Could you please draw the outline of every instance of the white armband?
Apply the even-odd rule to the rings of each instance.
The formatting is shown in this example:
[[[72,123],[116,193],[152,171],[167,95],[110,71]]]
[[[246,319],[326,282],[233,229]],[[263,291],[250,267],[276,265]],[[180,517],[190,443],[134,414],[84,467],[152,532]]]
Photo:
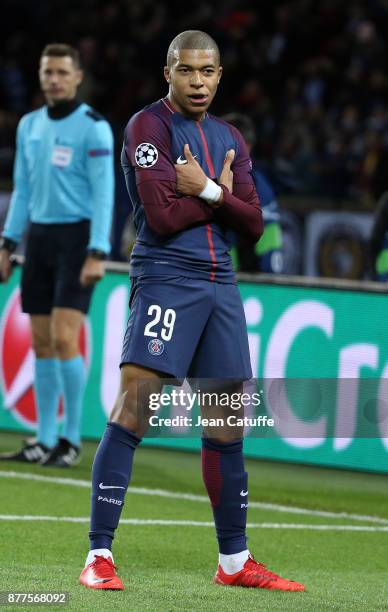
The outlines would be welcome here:
[[[199,197],[205,200],[209,203],[218,201],[222,191],[221,187],[212,180],[208,178],[205,187],[201,192],[198,197]]]

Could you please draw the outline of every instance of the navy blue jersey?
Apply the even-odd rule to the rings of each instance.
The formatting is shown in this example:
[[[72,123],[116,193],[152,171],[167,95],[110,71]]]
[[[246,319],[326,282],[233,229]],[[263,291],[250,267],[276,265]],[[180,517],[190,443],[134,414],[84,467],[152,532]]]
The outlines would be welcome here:
[[[126,128],[122,157],[122,163],[128,191],[133,209],[133,216],[137,237],[131,258],[131,276],[162,274],[181,275],[188,277],[223,282],[235,282],[230,255],[234,231],[259,239],[262,231],[262,218],[258,198],[252,177],[252,165],[246,145],[238,130],[224,121],[207,113],[202,122],[189,119],[173,109],[166,98],[150,105],[132,117]],[[208,177],[215,180],[220,176],[227,151],[235,149],[235,157],[231,168],[234,174],[233,195],[223,185],[224,203],[216,210],[200,198],[183,196],[176,192],[176,179],[175,164],[184,161],[183,149],[186,143]]]

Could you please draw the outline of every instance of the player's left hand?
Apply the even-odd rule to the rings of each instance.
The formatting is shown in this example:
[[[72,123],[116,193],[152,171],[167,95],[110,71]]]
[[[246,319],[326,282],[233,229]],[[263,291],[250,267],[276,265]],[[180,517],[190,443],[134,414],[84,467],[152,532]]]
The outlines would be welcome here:
[[[80,277],[80,282],[83,287],[89,286],[94,284],[103,278],[105,271],[105,265],[103,260],[98,259],[91,257],[87,257],[85,261],[81,270]]]
[[[201,167],[192,154],[188,144],[184,144],[184,153],[187,163],[181,164],[175,164],[177,179],[177,191],[184,195],[191,196],[198,196],[203,190],[206,184],[207,178]]]
[[[231,166],[234,160],[235,154],[234,148],[227,151],[227,153],[224,162],[223,168],[221,174],[219,178],[219,184],[225,185],[231,194],[233,191],[233,171],[231,170]]]

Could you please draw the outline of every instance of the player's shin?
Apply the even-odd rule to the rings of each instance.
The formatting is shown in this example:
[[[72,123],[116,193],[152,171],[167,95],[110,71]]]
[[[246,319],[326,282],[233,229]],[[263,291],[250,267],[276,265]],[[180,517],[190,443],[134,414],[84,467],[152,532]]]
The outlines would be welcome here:
[[[246,538],[246,526],[248,501],[247,474],[244,469],[243,450],[243,440],[237,440],[227,443],[221,443],[214,439],[202,438],[202,466],[203,478],[212,506],[220,554],[225,555],[234,555],[243,551],[247,551]]]
[[[134,453],[141,439],[116,423],[108,423],[104,435],[97,450],[93,465],[92,479],[91,519],[89,536],[91,550],[98,549],[111,549],[114,532],[118,525],[128,485],[130,480]]]

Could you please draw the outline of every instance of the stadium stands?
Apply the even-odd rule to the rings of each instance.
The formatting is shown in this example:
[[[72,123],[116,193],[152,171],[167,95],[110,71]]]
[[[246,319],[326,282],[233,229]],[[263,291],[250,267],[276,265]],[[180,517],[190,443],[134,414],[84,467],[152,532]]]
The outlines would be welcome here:
[[[199,0],[189,12],[186,3],[157,0],[111,0],[107,2],[80,0],[76,2],[5,0],[4,5],[8,17],[0,27],[0,180],[9,179],[12,165],[14,131],[18,116],[41,103],[35,69],[39,53],[48,40],[64,40],[79,45],[87,75],[81,96],[88,102],[94,104],[111,120],[120,144],[124,121],[135,111],[164,92],[162,76],[150,62],[159,52],[162,69],[166,43],[177,31],[187,28],[200,28],[215,34],[221,45],[226,72],[222,91],[214,110],[219,114],[236,108],[253,116],[260,136],[260,153],[272,161],[274,180],[280,192],[323,195],[333,198],[349,198],[364,205],[366,196],[378,197],[387,186],[381,166],[385,164],[387,139],[388,115],[385,105],[387,93],[386,61],[388,24],[388,9],[386,3],[379,0],[350,3],[343,0],[297,0],[279,3],[263,3],[256,9],[248,2]]]

